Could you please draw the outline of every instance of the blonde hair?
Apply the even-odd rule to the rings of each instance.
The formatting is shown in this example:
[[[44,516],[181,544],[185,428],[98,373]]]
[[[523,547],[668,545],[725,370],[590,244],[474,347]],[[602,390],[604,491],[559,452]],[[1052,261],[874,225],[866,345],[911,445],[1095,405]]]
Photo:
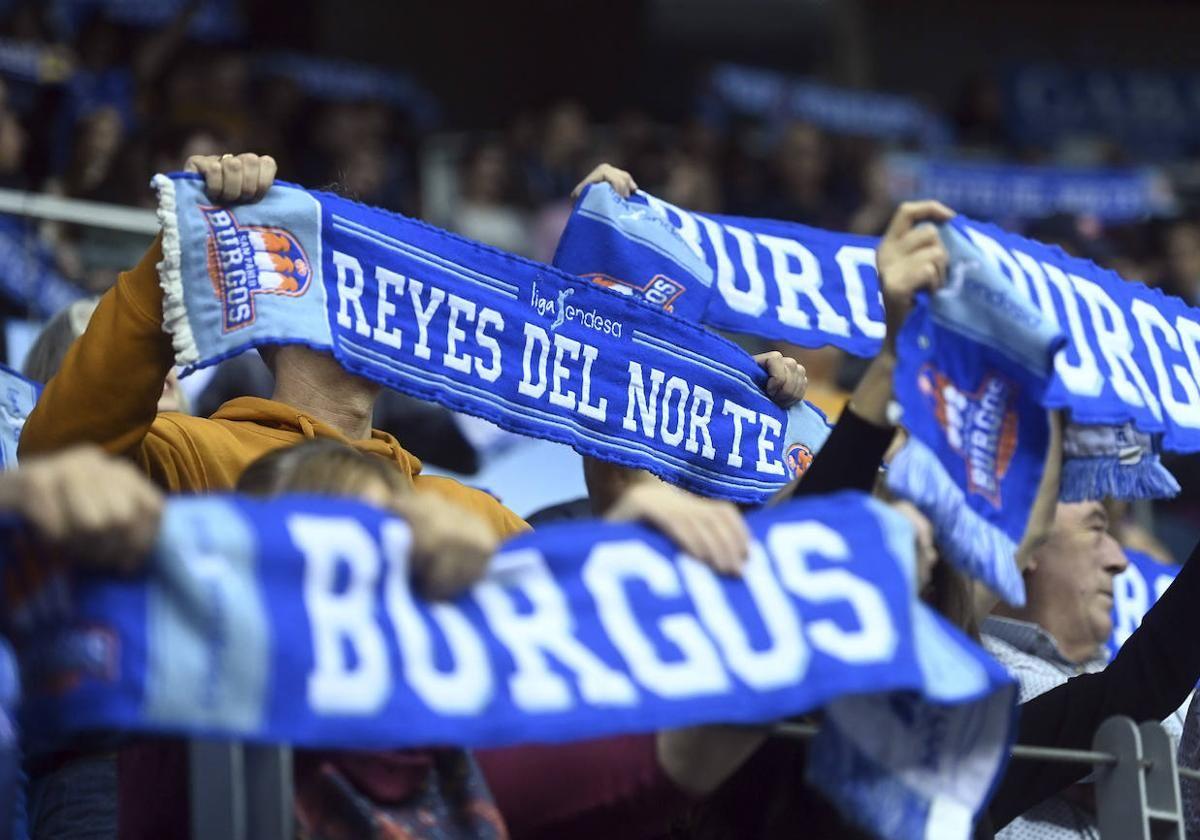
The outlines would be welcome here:
[[[248,465],[239,478],[236,489],[249,495],[268,497],[290,493],[307,493],[336,496],[355,496],[372,480],[379,480],[393,493],[404,494],[412,490],[399,470],[382,458],[360,452],[347,445],[331,440],[314,440],[272,451]]]

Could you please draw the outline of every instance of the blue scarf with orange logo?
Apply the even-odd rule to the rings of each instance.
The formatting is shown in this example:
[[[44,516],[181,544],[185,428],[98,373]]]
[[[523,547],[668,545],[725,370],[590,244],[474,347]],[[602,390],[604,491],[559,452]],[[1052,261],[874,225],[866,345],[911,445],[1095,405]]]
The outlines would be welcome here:
[[[1049,441],[1049,428],[1044,403],[1055,355],[1066,341],[1057,328],[1017,295],[952,221],[939,230],[951,258],[946,285],[933,294],[920,294],[898,337],[894,386],[909,438],[888,467],[887,480],[890,490],[914,502],[929,517],[948,560],[1014,605],[1024,604],[1024,586],[1014,558],[1039,486]]]
[[[346,370],[396,390],[489,420],[510,431],[564,443],[587,455],[650,472],[698,493],[743,502],[762,502],[786,483],[829,433],[823,415],[804,403],[785,413],[763,393],[767,374],[739,347],[691,322],[547,266],[476,243],[420,222],[328,194],[277,183],[260,202],[232,207],[211,206],[196,175],[156,176],[164,258],[158,269],[164,290],[164,325],[172,335],[178,363],[186,373],[257,346],[296,343],[331,353]]]

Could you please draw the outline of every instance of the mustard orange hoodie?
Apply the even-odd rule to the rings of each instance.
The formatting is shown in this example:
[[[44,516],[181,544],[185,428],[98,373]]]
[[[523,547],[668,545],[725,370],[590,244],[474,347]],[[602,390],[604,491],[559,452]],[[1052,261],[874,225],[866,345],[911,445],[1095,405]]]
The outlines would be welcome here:
[[[161,241],[157,239],[135,268],[123,274],[101,300],[84,334],[72,345],[57,375],[49,382],[22,430],[19,453],[21,457],[52,452],[80,443],[94,443],[110,453],[133,458],[153,481],[170,492],[222,491],[232,489],[245,466],[267,452],[314,438],[331,438],[393,461],[412,481],[417,491],[437,494],[483,517],[501,538],[528,529],[526,523],[486,493],[446,478],[421,475],[421,463],[389,434],[375,430],[369,440],[350,440],[328,425],[284,403],[249,396],[228,401],[209,419],[173,412],[157,413],[157,403],[167,374],[173,364],[172,343],[162,324],[162,294],[155,265],[162,259]]]

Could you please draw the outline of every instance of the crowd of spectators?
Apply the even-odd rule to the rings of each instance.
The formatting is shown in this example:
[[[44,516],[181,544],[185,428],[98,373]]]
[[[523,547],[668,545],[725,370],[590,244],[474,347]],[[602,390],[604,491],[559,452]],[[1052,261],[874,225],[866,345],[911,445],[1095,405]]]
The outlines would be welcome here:
[[[880,235],[897,202],[884,165],[889,145],[876,139],[832,133],[808,122],[785,118],[751,119],[706,108],[698,85],[694,116],[667,123],[634,106],[600,120],[578,101],[565,99],[535,108],[518,102],[507,125],[430,128],[427,118],[402,100],[360,88],[317,88],[246,47],[198,41],[190,34],[205,3],[190,0],[157,27],[137,27],[112,21],[101,4],[80,4],[68,29],[51,12],[61,4],[13,3],[0,10],[0,52],[28,49],[37,53],[36,73],[0,72],[0,186],[144,208],[153,206],[146,173],[175,170],[191,155],[246,149],[274,156],[284,177],[310,187],[328,186],[363,202],[425,219],[472,238],[543,261],[550,261],[569,212],[569,188],[599,161],[613,161],[634,174],[641,188],[696,211],[768,217],[869,235]],[[1200,305],[1200,222],[1186,214],[1110,226],[1090,216],[997,220]],[[100,295],[143,251],[147,237],[79,225],[44,222],[23,229],[28,247],[43,249],[54,270],[86,295]],[[1046,150],[1019,146],[1006,134],[1003,96],[985,77],[972,77],[943,114],[958,138],[955,153],[973,159],[1046,162]],[[753,345],[752,350],[782,349],[807,365],[813,400],[835,413],[864,366],[832,349],[814,351]],[[1187,499],[1197,496],[1191,465],[1175,464],[1186,492],[1159,520],[1168,547],[1146,542],[1161,557],[1177,556],[1191,545],[1179,518],[1195,513]],[[36,311],[18,295],[0,296],[0,318],[43,320],[53,313]],[[263,371],[250,362],[225,392],[260,393]],[[1129,153],[1110,143],[1099,153],[1101,163],[1131,162]],[[1,288],[23,288],[19,282],[0,282]]]
[[[538,259],[552,256],[570,187],[595,164],[609,160],[634,173],[641,186],[691,210],[775,218],[878,236],[896,203],[882,162],[887,143],[825,131],[813,124],[778,116],[768,121],[713,114],[697,85],[695,116],[668,123],[634,105],[599,122],[580,102],[566,99],[538,107],[516,102],[507,126],[450,126],[454,134],[430,133],[424,115],[396,100],[347,86],[339,99],[245,47],[198,42],[189,37],[189,27],[203,3],[191,0],[160,28],[142,28],[116,23],[105,15],[104,4],[82,4],[69,34],[53,24],[52,4],[18,3],[0,10],[0,50],[34,49],[38,56],[34,76],[9,61],[0,66],[0,186],[142,207],[153,203],[144,173],[176,169],[189,155],[248,148],[273,156],[290,179],[310,187],[331,186],[368,204],[423,217]],[[1200,301],[1200,228],[1190,216],[1106,227],[1087,217],[1017,220],[1030,233],[1193,301]],[[956,155],[1023,163],[1048,161],[1046,150],[1016,145],[1004,130],[1003,102],[994,86],[972,77],[944,115],[957,133]],[[94,292],[111,285],[111,274],[97,268],[129,262],[96,246],[87,230],[43,229],[67,278]],[[448,189],[423,184],[422,157],[430,145],[454,149]],[[1128,153],[1108,143],[1099,163],[1130,163]]]
[[[167,492],[237,491],[266,496],[289,491],[356,497],[404,515],[413,530],[411,584],[431,599],[456,595],[484,575],[498,542],[530,527],[487,493],[426,473],[393,436],[371,427],[377,390],[320,351],[295,344],[262,348],[275,382],[271,400],[236,397],[207,419],[163,405],[171,372],[170,339],[154,314],[161,247],[157,245],[107,293],[21,428],[20,467],[0,477],[0,510],[16,512],[36,528],[31,548],[57,550],[85,567],[138,574]],[[864,837],[803,781],[806,750],[766,736],[761,728],[700,725],[596,740],[478,750],[295,751],[293,810],[304,837],[380,837],[380,825],[419,837],[611,837],[791,837],[803,820],[815,836]],[[998,612],[1016,626],[1059,641],[1062,661],[1041,667],[1068,678],[1021,704],[1017,739],[1024,744],[1082,749],[1105,718],[1124,714],[1139,720],[1161,720],[1188,700],[1200,672],[1194,599],[1200,566],[1189,562],[1110,665],[1099,660],[1099,644],[1111,631],[1112,580],[1127,564],[1100,503],[1058,503],[1062,421],[1051,412],[1051,444],[1017,560],[1031,589],[1027,610]],[[29,756],[28,816],[34,837],[186,837],[188,767],[180,740],[106,734]],[[777,494],[776,500],[872,488],[896,433],[888,418],[897,361],[893,331],[917,295],[939,285],[949,259],[927,221],[948,222],[953,211],[933,201],[901,204],[876,255],[890,328],[833,431],[809,467]],[[660,530],[687,554],[726,576],[748,572],[749,534],[735,505],[693,495],[634,470],[592,460],[587,475],[593,513],[615,522],[639,521]],[[1007,769],[971,836],[985,838],[1087,774],[1083,767],[1036,762]],[[916,576],[921,598],[973,636],[996,599],[944,565],[932,539],[926,539]],[[189,160],[215,202],[251,201],[265,193],[275,171],[270,159],[233,155]],[[764,389],[781,407],[793,405],[806,393],[804,371],[776,354],[756,359],[769,373]],[[603,166],[588,178],[630,192],[628,174]],[[924,521],[916,507],[893,501],[898,515]],[[112,460],[81,442],[123,455],[133,463]],[[1090,816],[1083,812],[1079,828],[1088,837]]]
[[[633,172],[641,188],[695,211],[766,217],[879,236],[897,212],[883,141],[836,133],[798,119],[751,120],[698,107],[693,117],[666,122],[636,107],[599,119],[571,98],[515,111],[507,125],[431,131],[421,115],[397,99],[357,89],[335,96],[243,47],[196,42],[189,34],[203,3],[186,2],[161,27],[139,28],[115,22],[100,7],[80,14],[67,34],[37,2],[0,10],[0,187],[142,208],[153,207],[147,173],[176,170],[195,155],[220,170],[222,152],[247,150],[272,156],[284,178],[426,220],[509,251],[549,262],[569,213],[571,187],[603,160]],[[266,353],[271,372],[252,353],[221,368],[189,409],[169,359],[121,358],[120,341],[139,326],[115,292],[101,303],[89,353],[77,352],[24,431],[22,454],[47,457],[76,443],[75,415],[94,408],[88,439],[121,452],[131,417],[158,400],[159,417],[134,459],[166,488],[153,489],[138,476],[135,496],[157,511],[161,491],[228,490],[272,495],[287,490],[398,499],[401,514],[421,510],[418,554],[417,585],[434,596],[457,592],[480,575],[498,539],[526,530],[527,524],[489,495],[413,469],[416,458],[468,475],[480,467],[478,429],[442,410],[394,394],[376,399],[329,360],[298,346]],[[1111,630],[1112,579],[1127,566],[1119,544],[1180,561],[1194,541],[1200,465],[1183,457],[1170,463],[1185,489],[1179,501],[1159,508],[1152,528],[1135,512],[1114,506],[1060,507],[1029,560],[1030,604],[1024,612],[1001,612],[982,628],[994,653],[1016,670],[1025,669],[1026,737],[1084,747],[1096,722],[1115,709],[1162,719],[1194,683],[1195,650],[1166,650],[1187,667],[1153,697],[1126,674],[1148,641],[1107,674],[1128,696],[1074,675],[1106,670],[1101,647]],[[726,785],[746,756],[755,755],[738,784],[753,782],[758,801],[776,795],[763,777],[798,788],[794,753],[780,767],[759,737],[734,749],[701,731],[579,750],[479,753],[432,750],[366,756],[308,755],[297,766],[297,810],[314,835],[338,836],[329,789],[342,776],[365,781],[353,798],[355,820],[372,821],[383,795],[371,787],[404,764],[418,779],[436,771],[459,780],[470,802],[497,800],[478,813],[472,836],[505,836],[499,812],[516,836],[566,836],[534,796],[608,798],[598,767],[611,760],[622,771],[653,766],[655,785],[645,797],[669,815],[684,811],[687,797],[714,794],[709,821],[747,819],[738,785]],[[50,322],[24,361],[24,372],[43,382],[53,376],[119,272],[140,262],[148,237],[77,224],[37,222],[23,231],[82,299],[50,320],[17,294],[2,301],[0,317]],[[891,364],[868,364],[832,349],[808,350],[745,340],[753,351],[779,350],[805,365],[808,398],[836,415],[854,390],[854,403],[835,432],[842,457],[857,464],[852,483],[834,445],[796,494],[872,485],[893,433],[887,422]],[[1182,214],[1113,226],[1088,215],[998,220],[1200,306],[1200,220]],[[159,836],[186,813],[179,744],[124,745],[119,764],[109,743],[79,751],[103,786],[90,808],[126,822],[121,836]],[[994,89],[976,79],[946,116],[958,128],[959,153],[977,159],[1046,161],[1045,153],[1012,145]],[[674,489],[628,490],[603,506],[590,473],[591,509],[618,521],[642,519],[661,528],[696,557],[720,565],[671,529],[690,516],[667,516]],[[1001,827],[1081,774],[1056,778],[1013,772],[987,819]],[[74,752],[37,767],[32,812],[39,819],[88,781]],[[927,569],[924,597],[974,634],[985,612],[972,605],[964,584]],[[796,819],[812,819],[818,804],[789,798],[791,812],[775,814],[760,802],[748,811],[765,815],[755,836],[789,836]],[[90,375],[92,364],[120,369],[128,393],[140,363],[139,403],[120,416],[107,383]],[[741,521],[730,506],[695,516],[708,523],[744,555]],[[306,478],[313,462],[330,462],[351,478],[334,488],[314,487]],[[149,259],[120,281],[151,299],[157,289]],[[227,399],[274,398],[252,418],[220,414]],[[95,453],[74,452],[73,475],[114,468]],[[714,742],[739,759],[728,768],[694,760]],[[196,454],[195,467],[161,481],[176,450]],[[34,50],[37,72],[5,72],[21,49]],[[8,482],[35,482],[54,467],[36,460]],[[1066,601],[1071,579],[1097,580],[1087,600]],[[1195,574],[1167,606],[1180,622]],[[233,455],[211,442],[232,429],[241,437]],[[290,405],[316,417],[291,429]],[[160,324],[142,325],[153,341],[166,342]],[[462,534],[488,532],[481,544],[460,545]],[[592,775],[571,791],[569,769]],[[349,404],[353,423],[323,425],[323,417],[346,419]],[[8,491],[17,500],[36,498],[23,486]],[[1104,160],[1124,163],[1126,153],[1114,147]],[[166,792],[141,801],[156,780]],[[447,541],[464,562],[452,568]],[[1075,809],[1067,798],[1048,807]]]
[[[0,12],[0,36],[6,49],[25,47],[40,51],[36,79],[10,73],[0,79],[0,185],[134,206],[151,206],[144,172],[175,169],[187,156],[232,148],[271,153],[291,179],[310,187],[332,185],[364,202],[412,215],[429,215],[418,163],[427,134],[418,131],[415,115],[399,105],[352,90],[342,99],[317,94],[244,48],[191,41],[187,30],[202,2],[188,2],[164,27],[145,29],[114,23],[100,6],[79,15],[70,37],[51,26],[50,4],[24,3]],[[458,136],[451,201],[434,202],[439,222],[542,260],[553,252],[568,190],[599,161],[614,161],[635,174],[642,186],[693,210],[784,219],[834,229],[879,235],[895,203],[881,164],[881,142],[830,133],[803,121],[720,119],[697,107],[697,116],[667,125],[634,106],[599,124],[577,101],[563,100],[538,108],[517,106],[509,124]],[[1189,218],[1103,229],[1090,219],[1028,220],[1029,231],[1191,300],[1200,300],[1200,228]],[[1039,150],[1015,147],[1005,134],[1001,100],[993,88],[973,78],[949,113],[964,154],[1028,162],[1046,158]],[[112,254],[99,253],[84,231],[48,230],[63,274],[92,291],[104,290],[112,278],[95,267],[115,262]],[[1104,162],[1128,161],[1126,154],[1113,147]]]

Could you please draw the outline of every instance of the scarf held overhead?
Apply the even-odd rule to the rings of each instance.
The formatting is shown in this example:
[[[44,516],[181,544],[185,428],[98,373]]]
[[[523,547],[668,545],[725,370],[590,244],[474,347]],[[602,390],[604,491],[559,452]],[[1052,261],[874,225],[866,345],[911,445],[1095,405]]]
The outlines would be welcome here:
[[[763,393],[766,375],[740,348],[698,326],[555,269],[441,231],[428,225],[331,195],[278,183],[261,202],[233,207],[211,207],[198,176],[155,176],[165,258],[158,268],[165,293],[164,320],[185,373],[259,345],[297,343],[330,352],[347,370],[381,384],[489,420],[510,431],[569,444],[582,454],[649,471],[696,492],[743,502],[759,502],[783,485],[828,434],[811,407],[800,405],[789,416]]]
[[[1019,296],[958,229],[943,224],[939,233],[950,257],[946,286],[933,293],[920,293],[897,339],[894,390],[909,437],[886,471],[889,489],[914,503],[929,517],[949,560],[1012,604],[1024,604],[1024,585],[1014,559],[1036,497],[1048,449],[1049,429],[1043,401],[1055,355],[1065,340],[1055,325]]]
[[[892,200],[936,199],[960,212],[990,219],[1021,218],[1042,218],[1061,213],[1095,217],[1107,222],[1128,222],[1148,216],[1168,216],[1177,210],[1169,179],[1163,173],[1150,168],[1076,168],[948,161],[905,154],[887,156],[884,164],[889,193]]]
[[[600,278],[654,303],[644,290],[655,285],[682,288],[676,311],[716,328],[751,334],[808,347],[831,345],[863,357],[877,355],[886,329],[874,258],[876,238],[828,232],[789,222],[693,213],[641,192],[623,200],[607,185],[593,185],[579,199],[556,253],[554,264],[576,275]],[[1200,312],[1181,301],[1050,246],[959,216],[948,223],[965,236],[1019,293],[1067,335],[1067,346],[1057,357],[1045,404],[1069,410],[1071,422],[1082,425],[1120,425],[1130,422],[1142,433],[1160,436],[1166,449],[1182,452],[1200,451]]]
[[[860,494],[848,493],[786,505],[748,517],[753,548],[742,578],[722,577],[677,551],[663,536],[639,526],[572,523],[516,538],[492,560],[492,574],[455,602],[425,603],[409,590],[409,530],[402,521],[356,503],[301,497],[265,502],[226,497],[172,500],[167,506],[158,546],[144,578],[86,576],[73,582],[70,619],[17,625],[12,634],[26,673],[26,729],[37,740],[93,729],[175,733],[291,743],[298,746],[375,749],[436,744],[470,747],[583,739],[716,722],[767,722],[829,704],[846,695],[887,705],[896,691],[925,711],[901,730],[924,747],[903,754],[860,734],[855,747],[899,779],[936,773],[946,782],[964,766],[988,768],[947,795],[915,785],[913,808],[928,810],[930,797],[964,814],[968,827],[1004,764],[1015,702],[1012,681],[998,664],[916,598],[912,530],[898,513]],[[874,727],[871,705],[859,705],[858,728],[886,739],[897,731]],[[978,737],[957,744],[944,739],[966,719],[980,725]],[[28,586],[15,587],[10,566],[9,596],[35,597]],[[14,603],[9,619],[33,612]]]

